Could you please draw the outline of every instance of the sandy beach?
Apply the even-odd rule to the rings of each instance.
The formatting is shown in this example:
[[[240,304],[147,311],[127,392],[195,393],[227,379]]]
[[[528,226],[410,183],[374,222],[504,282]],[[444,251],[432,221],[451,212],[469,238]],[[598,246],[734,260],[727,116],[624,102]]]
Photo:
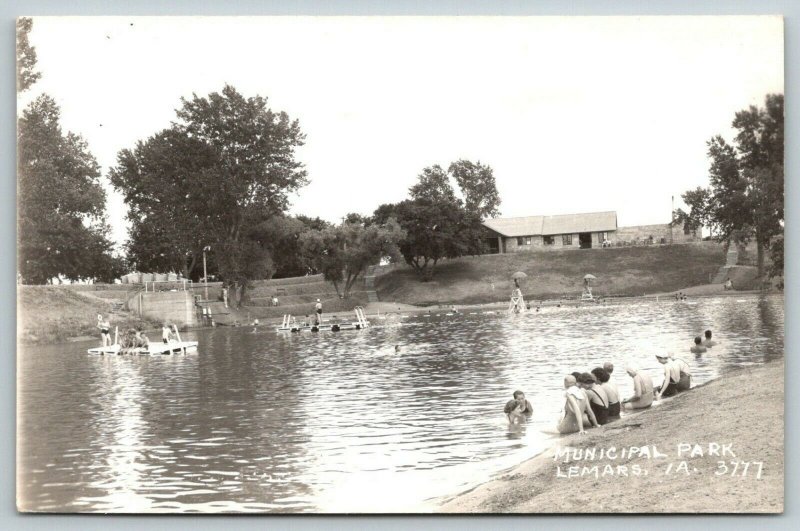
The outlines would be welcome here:
[[[705,385],[684,393],[657,406],[581,435],[562,436],[556,447],[520,465],[494,480],[444,502],[441,512],[525,513],[781,513],[784,506],[784,366],[782,361],[733,371]]]

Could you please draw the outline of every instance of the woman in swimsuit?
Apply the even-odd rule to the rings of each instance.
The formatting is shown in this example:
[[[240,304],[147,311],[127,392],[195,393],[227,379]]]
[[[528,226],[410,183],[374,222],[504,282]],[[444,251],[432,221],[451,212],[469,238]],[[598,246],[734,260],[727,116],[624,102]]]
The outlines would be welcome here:
[[[597,420],[598,424],[603,425],[609,422],[609,400],[605,390],[595,384],[595,380],[590,373],[583,373],[581,376],[581,385],[586,391],[589,400],[589,404]]]
[[[620,418],[621,408],[619,396],[618,392],[610,382],[610,374],[604,369],[599,367],[592,370],[592,374],[596,377],[601,386],[598,386],[604,390],[608,398],[608,416],[610,420],[615,420]]]
[[[576,433],[585,434],[585,429],[587,425],[598,426],[594,413],[588,403],[584,390],[578,387],[575,376],[569,375],[565,377],[564,386],[566,390],[565,397],[564,417],[560,421],[557,427],[558,431],[563,434]]]

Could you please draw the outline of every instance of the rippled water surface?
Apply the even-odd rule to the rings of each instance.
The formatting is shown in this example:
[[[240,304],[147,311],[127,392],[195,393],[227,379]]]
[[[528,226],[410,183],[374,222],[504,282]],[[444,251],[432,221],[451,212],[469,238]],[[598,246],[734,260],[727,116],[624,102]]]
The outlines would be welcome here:
[[[563,403],[561,383],[565,373],[588,370],[607,360],[618,365],[614,375],[623,396],[632,394],[632,385],[622,368],[630,361],[649,371],[659,385],[662,372],[652,354],[672,350],[691,365],[695,385],[716,377],[727,368],[763,362],[784,356],[783,297],[734,296],[688,301],[636,301],[624,304],[555,307],[517,316],[486,312],[377,319],[369,330],[314,334],[277,334],[272,327],[201,330],[183,336],[200,341],[200,353],[181,356],[140,357],[87,355],[88,343],[22,348],[18,356],[18,492],[22,509],[45,511],[360,511],[423,511],[432,509],[432,498],[460,491],[542,450],[550,443]],[[523,389],[536,410],[528,425],[511,431],[501,410],[514,389]],[[693,337],[709,327],[721,343],[697,359],[688,352]],[[401,355],[394,354],[394,344],[404,345]]]

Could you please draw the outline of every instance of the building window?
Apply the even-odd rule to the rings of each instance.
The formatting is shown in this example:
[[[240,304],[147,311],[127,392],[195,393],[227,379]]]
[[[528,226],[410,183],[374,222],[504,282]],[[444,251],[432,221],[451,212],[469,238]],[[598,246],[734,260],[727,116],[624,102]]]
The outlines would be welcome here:
[[[531,245],[531,242],[532,238],[530,237],[517,237],[517,245],[520,246],[527,245]]]
[[[525,244],[527,245],[531,245],[531,237],[525,237]]]
[[[543,244],[546,245],[554,245],[555,241],[555,237],[553,236],[543,236]]]
[[[518,246],[522,246],[524,243],[524,241],[523,237],[517,237],[517,244]]]
[[[564,234],[566,235],[562,235],[562,244],[565,246],[571,246],[572,244],[572,234]]]

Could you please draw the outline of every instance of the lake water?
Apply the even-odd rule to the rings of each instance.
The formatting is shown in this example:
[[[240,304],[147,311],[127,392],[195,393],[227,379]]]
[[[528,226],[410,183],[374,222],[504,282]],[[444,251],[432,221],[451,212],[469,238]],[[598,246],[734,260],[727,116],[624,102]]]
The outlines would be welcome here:
[[[563,375],[576,370],[586,371],[609,360],[617,366],[614,376],[623,397],[632,394],[631,380],[623,370],[627,362],[649,371],[658,386],[663,371],[652,355],[672,350],[692,366],[694,385],[716,377],[728,368],[761,363],[784,356],[784,302],[781,296],[735,296],[692,300],[687,302],[643,300],[617,304],[562,307],[513,316],[504,312],[375,319],[370,330],[314,334],[277,334],[272,327],[199,330],[182,334],[201,343],[198,354],[153,357],[93,356],[85,352],[94,342],[21,348],[18,357],[18,496],[23,510],[47,511],[140,512],[276,511],[381,512],[432,510],[437,497],[459,492],[533,455],[554,442],[552,432],[563,407]],[[516,388],[524,391],[536,410],[530,422],[520,430],[511,430],[501,409]],[[688,353],[693,338],[709,327],[720,343],[700,358]],[[394,344],[404,345],[401,355],[394,354]]]

